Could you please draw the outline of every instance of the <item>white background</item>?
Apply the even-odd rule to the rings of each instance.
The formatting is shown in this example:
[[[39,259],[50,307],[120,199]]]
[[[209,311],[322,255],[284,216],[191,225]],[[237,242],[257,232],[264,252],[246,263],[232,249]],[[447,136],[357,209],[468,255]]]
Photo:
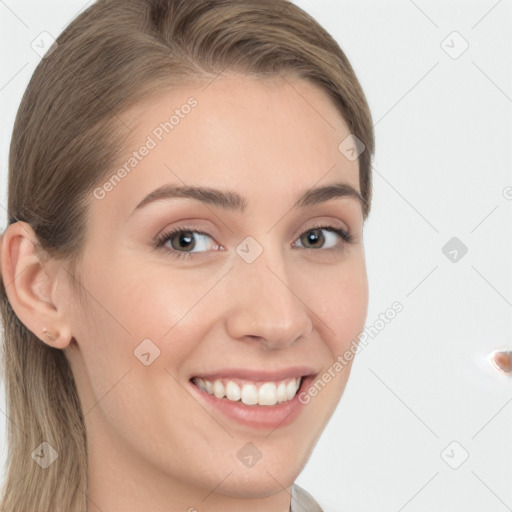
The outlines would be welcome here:
[[[357,356],[349,382],[339,407],[298,481],[328,509],[337,512],[512,511],[512,379],[494,369],[487,358],[492,349],[512,347],[512,199],[512,130],[512,2],[508,0],[451,1],[402,0],[296,0],[297,4],[311,14],[334,36],[351,61],[367,95],[374,119],[377,143],[374,174],[374,203],[364,231],[371,295],[367,326],[371,324],[397,300],[405,307]],[[0,0],[1,73],[0,78],[0,192],[1,229],[6,227],[7,154],[12,124],[23,92],[39,59],[30,44],[44,30],[55,36],[87,5],[83,0],[52,1]],[[441,250],[455,236],[468,248],[467,254],[453,263]],[[6,459],[5,414],[0,414],[1,455]],[[0,388],[0,411],[5,412],[3,388]],[[466,451],[469,457],[457,470],[450,467],[459,464]],[[470,47],[458,57],[466,41]]]

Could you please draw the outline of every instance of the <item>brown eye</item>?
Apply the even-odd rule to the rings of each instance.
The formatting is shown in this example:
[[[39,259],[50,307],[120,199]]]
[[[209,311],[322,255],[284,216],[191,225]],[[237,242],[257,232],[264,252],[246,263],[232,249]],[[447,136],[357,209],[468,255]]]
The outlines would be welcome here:
[[[308,249],[317,249],[321,248],[328,249],[335,249],[338,244],[339,246],[339,238],[348,243],[352,242],[353,238],[349,233],[337,227],[331,226],[319,226],[308,230],[301,235],[298,240],[300,240],[303,248]],[[326,243],[329,247],[324,247]]]
[[[315,248],[320,245],[321,246],[325,239],[321,229],[316,228],[316,229],[311,230],[301,236],[301,240],[306,248],[310,248],[311,245],[314,249]]]
[[[190,257],[208,252],[208,246],[207,239],[214,240],[210,235],[200,230],[179,227],[161,235],[155,240],[154,244],[156,248],[165,248],[172,256],[179,257]],[[220,246],[212,244],[214,249]],[[200,249],[195,252],[194,249]],[[171,243],[167,245],[168,241]]]
[[[196,241],[195,243],[193,232],[189,231],[182,231],[171,235],[168,239],[171,243],[171,247],[176,250],[183,250],[181,249],[187,250],[195,248]],[[176,244],[172,242],[177,242]]]

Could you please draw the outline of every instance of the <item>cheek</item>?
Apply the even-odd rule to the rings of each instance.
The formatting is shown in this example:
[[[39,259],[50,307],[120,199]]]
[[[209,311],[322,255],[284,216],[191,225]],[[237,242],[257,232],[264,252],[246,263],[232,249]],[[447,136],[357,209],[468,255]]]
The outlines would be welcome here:
[[[131,258],[117,258],[116,264],[95,265],[95,271],[89,273],[86,287],[95,297],[90,301],[93,312],[95,338],[103,344],[108,340],[108,347],[102,346],[120,363],[133,363],[135,349],[145,339],[151,339],[163,352],[172,353],[176,365],[195,349],[194,340],[200,340],[203,334],[228,305],[218,300],[224,283],[219,283],[219,273],[197,267],[192,269],[166,269],[150,260],[129,261]],[[368,306],[368,287],[363,247],[353,247],[346,262],[340,265],[318,265],[314,271],[300,272],[294,276],[292,287],[303,301],[329,350],[336,356],[363,330]],[[99,350],[99,346],[95,343],[94,350]],[[90,333],[85,333],[89,339]]]
[[[190,406],[191,399],[175,381],[183,362],[187,360],[207,331],[203,309],[193,307],[207,291],[207,282],[196,286],[176,279],[165,283],[160,276],[152,280],[151,273],[123,274],[119,267],[112,266],[110,271],[98,272],[84,284],[89,293],[87,311],[78,312],[76,334],[80,347],[80,354],[75,359],[74,373],[79,379],[84,411],[94,410],[96,415],[101,409],[119,431],[124,431],[124,421],[138,408],[148,410],[156,404],[168,403],[168,407],[179,401]],[[152,411],[156,418],[163,411]],[[87,420],[93,421],[90,415]],[[100,407],[95,406],[101,401]]]
[[[312,303],[316,304],[315,313],[325,323],[319,322],[322,337],[329,347],[334,358],[344,352],[351,343],[363,331],[367,314],[369,297],[368,284],[364,260],[363,259],[335,274],[331,272],[317,283],[323,285],[318,287],[314,297],[310,294]]]
[[[172,334],[173,330],[179,328],[180,321],[187,316],[208,292],[214,283],[210,272],[209,276],[194,270],[176,271],[162,263],[155,264],[152,260],[123,256],[116,259],[117,263],[98,269],[89,281],[91,289],[95,291],[99,302],[110,316],[111,323],[125,333],[130,332],[129,336],[132,341],[154,337],[155,341]]]

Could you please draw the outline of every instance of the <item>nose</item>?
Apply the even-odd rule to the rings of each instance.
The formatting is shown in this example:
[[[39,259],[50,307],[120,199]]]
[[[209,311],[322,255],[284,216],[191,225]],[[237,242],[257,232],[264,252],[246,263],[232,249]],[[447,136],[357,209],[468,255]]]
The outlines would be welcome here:
[[[229,285],[232,291],[229,309],[226,320],[226,328],[232,339],[245,340],[256,340],[264,345],[268,349],[280,349],[292,344],[302,337],[308,338],[312,334],[314,313],[308,306],[308,298],[299,287],[300,275],[296,270],[292,273],[283,260],[283,256],[277,251],[272,255],[266,249],[256,261],[248,263],[241,259],[236,262],[235,267],[231,273]],[[293,280],[288,276],[293,274]]]

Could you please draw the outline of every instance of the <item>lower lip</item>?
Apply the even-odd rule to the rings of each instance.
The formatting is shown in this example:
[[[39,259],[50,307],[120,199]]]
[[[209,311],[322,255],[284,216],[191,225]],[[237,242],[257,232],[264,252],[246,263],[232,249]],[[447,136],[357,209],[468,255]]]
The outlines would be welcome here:
[[[304,406],[299,400],[299,394],[310,385],[314,378],[310,376],[302,379],[301,385],[293,399],[285,402],[279,403],[274,406],[246,405],[239,401],[235,402],[224,398],[220,399],[204,391],[190,381],[195,395],[199,396],[209,409],[214,409],[230,419],[234,420],[243,425],[254,428],[269,429],[277,429],[288,425],[295,421]]]

